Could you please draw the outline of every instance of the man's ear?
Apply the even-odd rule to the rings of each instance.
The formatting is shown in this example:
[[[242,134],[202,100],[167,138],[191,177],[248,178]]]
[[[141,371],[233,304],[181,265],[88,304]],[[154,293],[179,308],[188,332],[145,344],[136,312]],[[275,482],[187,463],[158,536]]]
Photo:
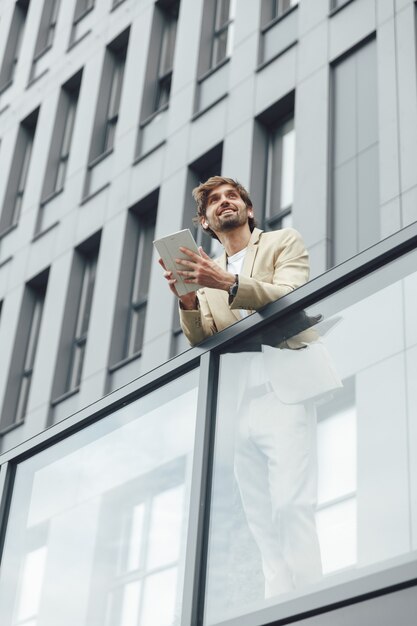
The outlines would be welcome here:
[[[208,224],[204,218],[203,218],[201,222],[202,227],[206,229],[208,228]]]

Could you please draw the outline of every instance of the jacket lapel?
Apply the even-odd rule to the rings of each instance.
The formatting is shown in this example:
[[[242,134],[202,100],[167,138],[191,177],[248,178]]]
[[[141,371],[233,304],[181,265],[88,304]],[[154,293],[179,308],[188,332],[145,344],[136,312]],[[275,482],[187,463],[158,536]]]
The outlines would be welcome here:
[[[252,233],[248,244],[248,248],[244,260],[242,270],[242,275],[246,277],[251,277],[253,272],[253,268],[255,260],[258,250],[258,244],[261,232],[262,232],[259,228],[255,228]]]

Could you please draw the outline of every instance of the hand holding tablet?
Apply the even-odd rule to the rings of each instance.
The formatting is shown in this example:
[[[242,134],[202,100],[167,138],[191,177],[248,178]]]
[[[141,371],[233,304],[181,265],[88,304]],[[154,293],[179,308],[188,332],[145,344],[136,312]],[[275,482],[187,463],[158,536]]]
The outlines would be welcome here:
[[[196,254],[201,255],[198,247],[189,229],[185,229],[153,241],[154,245],[162,260],[166,270],[172,272],[172,277],[176,280],[175,285],[175,290],[180,297],[197,290],[202,286],[195,283],[185,283],[183,277],[178,274],[178,270],[182,269],[176,264],[175,259],[188,259],[189,257],[179,249],[180,247],[187,248]]]

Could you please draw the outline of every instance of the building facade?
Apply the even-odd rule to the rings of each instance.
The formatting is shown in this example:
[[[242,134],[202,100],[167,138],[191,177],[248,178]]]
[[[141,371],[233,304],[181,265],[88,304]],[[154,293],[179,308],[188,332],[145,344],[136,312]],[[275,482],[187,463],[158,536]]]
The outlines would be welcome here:
[[[0,462],[3,576],[0,580],[0,616],[10,626],[85,625],[121,626],[288,623],[298,617],[299,624],[390,623],[408,624],[416,608],[417,492],[417,399],[413,386],[417,364],[415,252],[417,211],[417,4],[412,0],[16,0],[0,0]],[[330,323],[321,328],[344,388],[317,406],[318,502],[316,517],[324,578],[314,586],[264,600],[264,569],[244,515],[233,475],[233,406],[229,390],[239,384],[245,336],[259,337],[265,329],[296,334],[298,314],[304,309]],[[310,254],[312,282],[268,309],[264,317],[254,315],[201,347],[189,351],[180,329],[176,303],[166,286],[151,242],[158,237],[189,227],[208,252],[216,255],[216,244],[194,229],[192,188],[215,173],[236,178],[250,190],[258,224],[267,230],[291,226],[301,232]],[[75,601],[67,605],[53,583],[61,576]],[[62,549],[74,541],[74,551]]]

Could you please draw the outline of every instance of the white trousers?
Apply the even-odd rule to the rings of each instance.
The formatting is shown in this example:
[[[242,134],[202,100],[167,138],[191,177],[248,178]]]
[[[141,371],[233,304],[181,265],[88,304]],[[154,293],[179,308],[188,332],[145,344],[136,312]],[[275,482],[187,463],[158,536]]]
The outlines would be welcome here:
[[[265,579],[265,597],[269,598],[298,588],[306,584],[320,580],[322,573],[320,551],[315,522],[317,483],[316,419],[314,405],[293,405],[283,404],[272,391],[253,399],[249,389],[240,405],[235,444],[234,470],[248,524],[260,551]]]

